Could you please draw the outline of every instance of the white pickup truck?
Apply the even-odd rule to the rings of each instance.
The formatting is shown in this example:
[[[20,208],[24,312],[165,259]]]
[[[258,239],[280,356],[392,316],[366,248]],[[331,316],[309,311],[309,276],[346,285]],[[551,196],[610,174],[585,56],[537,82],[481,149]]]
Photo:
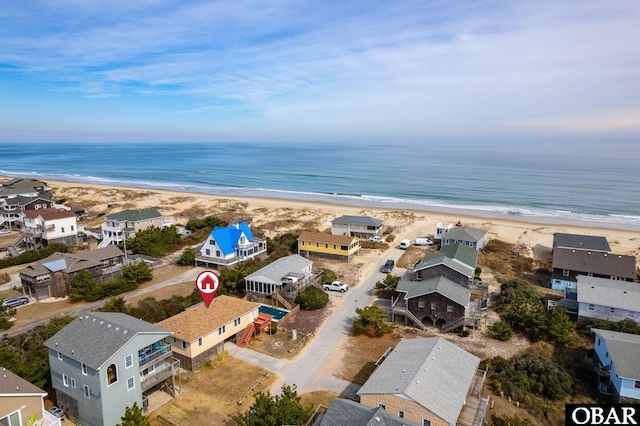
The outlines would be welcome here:
[[[370,241],[377,242],[385,242],[385,240],[379,236],[373,236],[369,238]]]

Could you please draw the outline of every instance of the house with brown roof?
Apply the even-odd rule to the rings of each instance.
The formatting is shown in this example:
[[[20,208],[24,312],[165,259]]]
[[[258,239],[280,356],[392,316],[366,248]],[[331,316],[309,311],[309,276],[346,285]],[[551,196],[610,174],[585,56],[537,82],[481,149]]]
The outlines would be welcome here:
[[[51,297],[64,297],[68,295],[70,282],[81,270],[85,270],[100,282],[119,276],[121,272],[121,264],[123,260],[124,254],[117,246],[108,246],[108,247],[71,254],[65,253],[55,253],[45,259],[35,262],[18,272],[23,286],[23,292],[39,301]]]
[[[44,209],[27,210],[24,214],[24,222],[23,233],[26,233],[25,242],[28,248],[37,248],[54,243],[60,243],[70,245],[77,245],[77,215],[71,210],[52,208],[42,208]]]
[[[360,248],[360,241],[357,237],[339,235],[335,235],[324,233],[305,231],[297,238],[298,246],[298,254],[302,256],[313,256],[350,261],[352,257],[359,254]]]
[[[47,194],[51,192],[52,188],[47,185],[47,183],[36,179],[18,178],[14,178],[2,183],[2,188],[25,189],[34,189],[40,194]]]
[[[60,419],[45,410],[44,403],[44,399],[48,393],[3,367],[0,374],[0,425],[19,426],[24,425],[32,419],[36,419],[38,426],[61,426]]]
[[[555,248],[553,251],[551,289],[564,291],[575,296],[577,285],[577,275],[584,275],[592,277],[603,278],[620,281],[634,281],[636,277],[636,259],[634,256],[620,255],[603,251],[596,251],[577,249]]]
[[[208,308],[204,303],[199,304],[160,322],[157,325],[173,332],[172,339],[173,356],[179,359],[183,368],[194,371],[224,350],[224,342],[236,338],[259,318],[259,304],[224,295],[220,295],[214,298]]]

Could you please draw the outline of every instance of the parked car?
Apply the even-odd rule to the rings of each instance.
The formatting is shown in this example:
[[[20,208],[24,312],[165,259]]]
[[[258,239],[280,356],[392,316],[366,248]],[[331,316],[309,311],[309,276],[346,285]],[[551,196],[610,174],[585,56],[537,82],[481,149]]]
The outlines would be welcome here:
[[[415,245],[419,246],[428,245],[432,245],[434,244],[433,241],[428,238],[424,237],[422,238],[416,238],[414,242]]]
[[[383,266],[382,265],[381,272],[384,273],[391,273],[393,269],[395,264],[394,260],[390,259],[389,258]]]
[[[402,239],[404,240],[401,240],[399,248],[405,250],[411,245],[411,240],[407,239]]]
[[[18,297],[16,298],[8,298],[3,300],[2,304],[4,307],[8,307],[11,308],[27,304],[29,303],[29,298],[27,297]]]
[[[385,242],[385,240],[379,236],[373,236],[369,238],[370,241],[377,242]]]
[[[349,286],[346,284],[339,281],[333,281],[332,283],[324,284],[323,286],[325,290],[330,291],[328,290],[335,291],[339,291],[343,293],[349,290]]]

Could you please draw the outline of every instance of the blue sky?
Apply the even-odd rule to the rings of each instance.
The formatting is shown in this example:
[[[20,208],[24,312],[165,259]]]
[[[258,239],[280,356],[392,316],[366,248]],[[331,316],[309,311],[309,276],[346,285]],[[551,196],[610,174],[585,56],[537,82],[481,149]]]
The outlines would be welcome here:
[[[637,0],[499,1],[277,1],[163,1],[149,0],[97,2],[82,0],[0,1],[0,142],[166,141],[339,142],[351,143],[368,142],[470,140],[523,140],[575,138],[639,139],[640,133],[640,4]]]

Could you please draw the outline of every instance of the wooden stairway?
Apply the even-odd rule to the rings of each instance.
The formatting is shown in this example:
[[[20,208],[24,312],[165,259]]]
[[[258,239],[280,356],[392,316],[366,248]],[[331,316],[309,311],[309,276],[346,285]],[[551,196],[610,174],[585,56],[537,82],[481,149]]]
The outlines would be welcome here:
[[[464,326],[466,321],[464,315],[460,317],[443,325],[442,328],[442,332],[445,333],[449,332],[457,328]]]
[[[243,348],[247,346],[249,342],[255,331],[255,325],[252,321],[243,331],[241,335],[238,339],[236,343],[237,345],[238,346]]]
[[[275,295],[275,299],[280,303],[287,309],[289,310],[293,309],[294,306],[288,301],[284,298],[280,292],[276,290],[276,291],[273,292],[273,295]]]

